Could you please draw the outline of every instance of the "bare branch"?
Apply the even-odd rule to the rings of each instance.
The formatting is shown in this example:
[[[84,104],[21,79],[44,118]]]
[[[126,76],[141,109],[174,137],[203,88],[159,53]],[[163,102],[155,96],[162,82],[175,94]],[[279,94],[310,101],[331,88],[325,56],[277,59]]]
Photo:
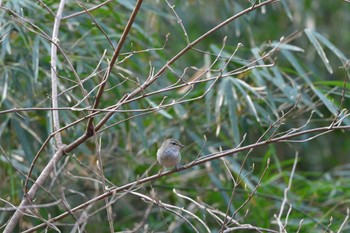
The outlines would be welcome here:
[[[83,208],[89,205],[105,198],[111,195],[127,190],[136,185],[140,185],[160,178],[178,172],[185,170],[197,165],[226,156],[239,152],[267,145],[272,143],[276,143],[288,139],[311,133],[316,133],[331,132],[335,130],[345,129],[350,130],[350,126],[336,126],[331,130],[327,127],[323,127],[306,130],[287,135],[282,136],[264,141],[259,142],[249,145],[231,149],[216,153],[205,156],[193,163],[192,162],[188,164],[173,170],[167,171],[160,174],[156,174],[148,177],[143,178],[116,188],[112,189],[107,192],[95,197],[84,203],[73,208],[71,211],[74,212]],[[50,222],[55,222],[65,217],[70,214],[66,212],[59,215],[48,220]],[[33,231],[41,228],[47,224],[40,224],[30,229]]]
[[[292,184],[293,177],[296,169],[296,167],[298,160],[298,153],[296,153],[294,162],[292,170],[290,176],[288,186],[285,188],[284,193],[284,197],[281,205],[279,214],[276,216],[278,227],[279,225],[279,232],[287,232],[285,227],[287,226],[288,215],[290,211],[288,211],[284,225],[282,222],[282,215],[284,211],[285,206],[288,201],[288,192],[290,191]],[[291,208],[290,209],[291,211]]]
[[[58,43],[59,43],[58,34],[61,20],[64,6],[65,4],[65,0],[61,0],[58,9],[55,19],[52,36],[52,42],[53,40],[56,44],[51,44],[51,75],[52,107],[54,108],[58,108],[57,88],[58,84],[57,77],[57,69],[56,71],[57,63],[57,49],[56,45]],[[59,117],[58,111],[54,110],[53,112],[52,110],[53,127],[53,131],[58,131],[56,130],[60,128]],[[61,147],[62,143],[61,133],[58,133],[54,135],[54,136],[56,143],[57,148]]]
[[[62,145],[57,151],[47,165],[40,174],[39,176],[24,198],[16,211],[12,216],[9,221],[4,230],[4,233],[9,233],[13,232],[13,231],[22,215],[23,215],[23,211],[21,209],[25,206],[29,205],[34,198],[39,188],[42,186],[53,170],[58,161],[60,161],[61,158],[64,154],[65,145]]]

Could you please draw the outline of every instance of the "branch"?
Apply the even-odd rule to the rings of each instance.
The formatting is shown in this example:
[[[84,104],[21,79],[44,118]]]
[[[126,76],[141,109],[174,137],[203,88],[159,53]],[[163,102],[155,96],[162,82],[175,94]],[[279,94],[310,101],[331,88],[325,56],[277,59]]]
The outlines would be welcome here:
[[[127,101],[142,92],[160,77],[161,77],[168,68],[176,61],[197,44],[213,33],[220,29],[224,26],[230,23],[236,19],[256,9],[264,6],[271,3],[277,2],[280,0],[267,0],[267,1],[257,4],[240,12],[224,21],[205,33],[189,44],[166,63],[151,79],[149,79],[132,92],[130,94],[126,94],[123,101]],[[98,131],[109,119],[113,114],[113,112],[110,112],[97,124],[95,130]],[[119,108],[123,104],[120,100],[114,110]],[[95,109],[98,106],[94,106]],[[104,83],[103,86],[104,88]]]
[[[56,71],[57,63],[57,48],[56,44],[59,42],[58,35],[61,20],[64,6],[65,4],[65,0],[61,0],[58,9],[53,28],[52,39],[55,43],[51,43],[51,73],[52,103],[52,108],[58,108],[58,104],[57,87],[58,86],[57,81],[57,69]],[[53,126],[53,131],[58,131],[56,130],[60,128],[59,119],[59,115],[57,110],[53,110],[52,112]],[[56,143],[57,148],[59,148],[62,144],[62,140],[61,135],[62,134],[58,133],[54,135],[54,136]]]
[[[52,223],[62,219],[72,213],[85,208],[90,205],[98,201],[103,200],[107,197],[123,191],[127,191],[136,186],[156,180],[164,176],[168,176],[174,173],[189,169],[189,168],[226,156],[234,154],[240,152],[245,151],[274,143],[287,141],[289,139],[312,133],[327,133],[331,132],[335,130],[350,130],[350,126],[335,126],[330,130],[328,126],[326,127],[322,127],[306,130],[285,135],[279,137],[273,138],[245,146],[240,147],[226,150],[221,152],[217,153],[210,154],[201,158],[194,162],[191,162],[181,167],[168,171],[158,174],[143,178],[124,185],[112,189],[107,192],[95,197],[88,201],[71,209],[71,211],[63,213],[57,216],[47,220],[47,222],[38,225],[24,232],[32,232],[46,226],[48,223]]]
[[[119,41],[113,55],[108,67],[108,68],[105,73],[98,91],[96,95],[96,98],[94,103],[93,108],[97,108],[102,97],[103,92],[109,76],[116,61],[118,57],[122,47],[131,29],[132,24],[133,24],[137,14],[139,11],[143,0],[138,0],[134,9]],[[86,134],[90,137],[93,133],[95,131],[93,128],[93,118],[89,118]]]
[[[288,202],[288,192],[290,191],[292,184],[292,182],[296,168],[296,167],[298,160],[298,153],[296,153],[295,158],[289,180],[288,185],[284,190],[284,195],[283,200],[281,204],[280,211],[278,215],[279,216],[275,215],[276,220],[277,218],[277,223],[279,227],[279,232],[287,233],[286,228],[289,215],[290,211],[292,210],[292,206],[291,205],[286,216],[285,224],[282,223],[282,215],[285,207]]]
[[[60,160],[63,155],[64,155],[64,151],[65,145],[62,145],[57,151],[44,169],[28,192],[24,197],[22,201],[4,229],[4,233],[9,233],[13,232],[19,220],[22,216],[23,215],[25,210],[28,205],[31,205],[31,201],[34,199],[36,194],[38,190],[44,183],[51,173],[55,166]],[[26,208],[23,210],[21,209]]]
[[[34,198],[39,188],[45,181],[53,170],[54,167],[64,154],[70,152],[89,138],[105,124],[114,113],[118,109],[130,99],[142,92],[160,77],[170,66],[187,52],[194,46],[206,38],[210,35],[236,19],[256,9],[271,3],[277,2],[279,0],[268,0],[259,4],[255,4],[251,7],[246,9],[224,21],[205,33],[189,44],[176,55],[167,62],[156,74],[129,94],[125,94],[119,101],[116,106],[112,108],[112,112],[107,113],[105,117],[93,128],[93,118],[100,112],[94,111],[88,115],[91,117],[85,117],[62,128],[57,128],[53,134],[48,138],[40,149],[35,158],[37,158],[49,141],[52,135],[58,135],[63,130],[77,123],[88,119],[87,131],[81,136],[67,146],[62,144],[60,137],[56,139],[57,145],[62,145],[46,166],[38,178],[23,199],[18,209],[10,219],[6,227],[4,232],[12,232],[23,213],[20,208],[29,204]],[[106,83],[119,54],[142,3],[142,0],[138,0],[124,31],[115,50],[111,61],[100,85],[93,107],[94,110],[98,108]],[[132,188],[137,185],[157,179],[160,177],[169,175],[177,171],[169,171],[163,173],[144,178],[111,190],[83,204],[76,207],[69,211],[49,220],[42,225],[38,225],[36,229],[62,218],[86,206],[120,191]],[[244,150],[248,147],[242,147],[235,150],[222,152],[218,154],[212,154],[195,162],[177,169],[180,171],[184,170],[202,163],[240,151]],[[40,31],[42,36],[53,43],[52,48],[61,50],[57,42],[57,36],[59,24],[63,7],[64,0],[62,0],[57,16],[55,27],[57,32],[53,33],[52,39],[34,25],[30,24],[35,29]],[[255,144],[251,147],[256,147],[275,142],[271,140],[265,143]],[[55,69],[56,65],[54,60],[52,71],[56,77]],[[55,84],[57,86],[57,80],[53,79],[53,90]],[[63,54],[73,69],[73,67],[62,50]],[[57,127],[58,117],[55,121],[54,127]],[[53,107],[53,109],[57,109],[57,101]],[[52,53],[52,59],[54,59],[56,53]],[[57,100],[57,91],[53,98]],[[333,127],[333,131],[339,127]],[[31,173],[31,169],[28,176],[29,179]],[[32,165],[34,167],[35,159]],[[37,33],[34,29],[31,30]],[[72,69],[75,75],[75,70]],[[290,137],[293,135],[287,135]]]

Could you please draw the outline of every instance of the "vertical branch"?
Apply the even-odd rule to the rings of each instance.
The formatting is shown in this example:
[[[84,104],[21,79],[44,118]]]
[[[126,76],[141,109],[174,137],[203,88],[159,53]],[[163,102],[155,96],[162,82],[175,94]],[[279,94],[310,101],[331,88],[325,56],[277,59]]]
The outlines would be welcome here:
[[[58,36],[59,28],[62,17],[63,9],[65,4],[65,0],[61,0],[58,9],[55,19],[52,36],[52,41],[55,43],[51,43],[51,84],[52,94],[51,92],[52,100],[52,107],[53,131],[57,131],[60,127],[59,122],[59,116],[57,108],[58,108],[58,101],[57,82],[58,84],[57,77],[57,68],[56,70],[57,62],[57,48],[56,44],[60,43],[59,42]],[[54,136],[56,143],[57,148],[59,148],[62,144],[62,140],[61,135],[60,133],[56,133]]]
[[[101,134],[98,140],[97,135],[94,135],[95,143],[96,147],[97,165],[98,170],[100,174],[101,181],[103,193],[106,193],[107,191],[106,186],[107,188],[106,184],[105,180],[106,180],[104,173],[104,166],[101,154],[101,148],[102,144],[101,139],[102,135]],[[107,218],[109,225],[110,232],[112,233],[114,232],[113,221],[112,205],[109,205],[109,199],[107,196],[105,199],[106,210],[107,212]]]
[[[296,167],[298,160],[298,153],[296,153],[292,169],[289,180],[288,185],[284,190],[284,196],[283,201],[280,208],[280,211],[277,217],[276,215],[277,223],[279,227],[279,232],[287,232],[285,228],[285,227],[287,224],[288,215],[287,213],[285,225],[283,224],[281,219],[285,206],[288,201],[288,192],[290,191],[292,184],[292,182],[296,168]],[[290,212],[291,211],[287,212],[290,213]]]

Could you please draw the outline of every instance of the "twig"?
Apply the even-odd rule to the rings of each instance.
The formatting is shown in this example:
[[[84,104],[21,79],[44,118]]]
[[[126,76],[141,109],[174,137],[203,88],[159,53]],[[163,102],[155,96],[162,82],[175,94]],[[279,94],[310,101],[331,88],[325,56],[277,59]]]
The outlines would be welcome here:
[[[322,127],[306,130],[283,136],[276,138],[271,139],[267,141],[263,141],[249,145],[227,150],[221,152],[208,155],[200,159],[194,163],[188,164],[173,170],[167,171],[160,174],[157,174],[137,180],[116,188],[112,189],[107,192],[95,197],[88,201],[71,209],[72,212],[76,212],[76,211],[84,208],[92,203],[94,203],[116,193],[123,192],[121,191],[127,190],[136,185],[140,185],[161,178],[159,177],[167,176],[171,174],[185,170],[197,165],[229,155],[254,148],[255,148],[278,142],[295,137],[311,133],[322,132],[330,132],[336,130],[340,130],[344,129],[349,130],[350,126],[337,126],[330,130],[329,131],[329,127]],[[55,222],[65,217],[70,214],[66,212],[59,215],[48,220],[50,222]],[[43,223],[31,228],[31,232],[32,231],[39,229],[47,224]],[[25,232],[30,232],[29,230]]]
[[[276,215],[277,223],[279,227],[279,231],[282,233],[282,232],[286,232],[286,230],[285,228],[287,224],[288,215],[287,215],[285,223],[283,224],[281,219],[285,206],[288,201],[288,192],[290,191],[292,184],[293,177],[296,169],[296,166],[298,162],[298,153],[296,153],[295,158],[290,176],[288,185],[284,190],[284,196],[283,200],[281,204],[280,211],[277,217]]]
[[[138,0],[126,26],[123,32],[115,50],[111,60],[105,73],[102,79],[101,86],[100,84],[99,89],[96,95],[95,101],[93,105],[93,108],[97,108],[102,97],[107,80],[117,59],[126,39],[130,31],[135,19],[137,14],[139,11],[142,4],[143,0]],[[87,127],[85,135],[88,137],[92,136],[94,131],[96,131],[99,129],[97,126],[101,126],[111,117],[113,113],[111,113],[106,115],[110,117],[106,117],[96,126],[96,130],[94,129],[93,128],[93,117],[89,118]]]
[[[87,10],[85,6],[80,0],[76,0],[79,5],[83,8],[86,14],[88,14],[93,21],[94,23],[102,33],[110,44],[113,49],[114,49],[114,46],[111,40],[107,34],[100,25],[91,14],[89,10]]]
[[[99,4],[86,10],[85,9],[82,11],[75,13],[72,14],[64,17],[62,19],[64,20],[77,16],[81,15],[87,12],[90,12],[99,8],[109,3],[110,2],[114,1],[112,0],[106,0],[106,1]]]
[[[102,144],[101,139],[102,135],[103,134],[99,135],[99,139],[98,139],[96,134],[94,134],[95,145],[97,158],[98,166],[97,166],[102,185],[102,190],[105,194],[106,190],[106,180],[104,170],[104,166],[101,153],[101,148]],[[110,198],[106,197],[105,201],[107,216],[107,218],[109,225],[110,232],[113,233],[114,231],[113,221],[113,217],[112,209],[111,205],[108,205],[109,199]]]
[[[349,208],[347,208],[346,212],[346,216],[343,221],[337,232],[337,233],[341,233],[342,231],[342,230],[347,222],[349,218]]]
[[[23,199],[15,213],[14,213],[6,226],[4,230],[4,233],[12,233],[17,224],[23,213],[21,209],[25,206],[29,205],[34,198],[38,190],[43,184],[54,168],[54,167],[60,160],[64,153],[65,144],[61,146],[57,151],[49,162],[40,174],[39,176],[33,185]],[[69,215],[69,212],[65,212],[68,213]]]

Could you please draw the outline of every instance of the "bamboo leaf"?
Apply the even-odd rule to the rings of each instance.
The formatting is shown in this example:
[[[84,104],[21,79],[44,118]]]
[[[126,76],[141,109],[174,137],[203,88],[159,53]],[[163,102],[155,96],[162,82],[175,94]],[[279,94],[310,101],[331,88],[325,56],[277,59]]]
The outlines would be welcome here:
[[[341,50],[340,50],[332,43],[325,37],[317,32],[315,32],[315,35],[319,40],[320,41],[332,51],[342,62],[344,64],[350,59],[348,58],[347,58]]]
[[[308,29],[306,29],[304,30],[311,43],[312,43],[316,50],[326,67],[329,73],[333,74],[333,70],[329,63],[329,61],[322,47],[318,41],[315,35],[315,34],[314,30]]]
[[[237,98],[237,94],[234,88],[234,85],[233,85],[229,83],[226,85],[225,86],[225,98],[227,102],[227,106],[229,111],[229,120],[232,132],[234,137],[233,138],[235,144],[239,144],[240,140],[241,140],[239,126],[239,122],[237,114],[237,101],[236,103]],[[233,78],[227,78],[227,80],[232,81]]]

